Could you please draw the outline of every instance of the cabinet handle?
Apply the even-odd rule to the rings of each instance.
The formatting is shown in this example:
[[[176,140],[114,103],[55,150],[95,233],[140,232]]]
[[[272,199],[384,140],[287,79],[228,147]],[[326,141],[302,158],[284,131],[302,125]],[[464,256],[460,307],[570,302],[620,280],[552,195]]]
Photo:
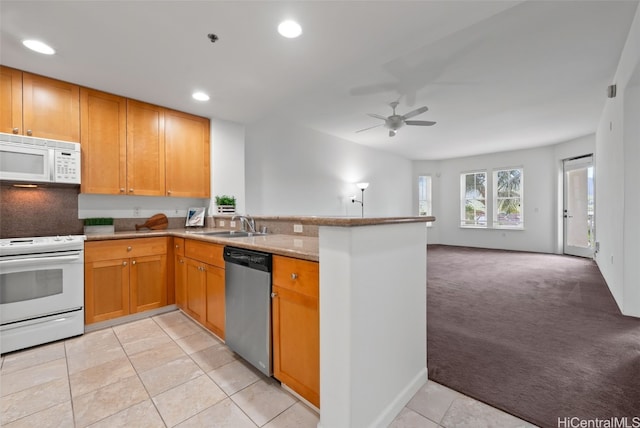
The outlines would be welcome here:
[[[292,273],[291,275],[291,279],[294,280],[296,280],[298,278],[298,274],[296,273]]]
[[[125,192],[125,188],[120,188],[120,192],[123,193]]]
[[[134,259],[132,262],[132,265],[135,265],[136,263],[136,262]]]
[[[130,193],[133,193],[134,191],[133,187],[132,189],[131,187],[129,190]]]
[[[177,249],[179,249],[180,248],[178,244],[176,244],[175,247]]]
[[[275,292],[272,292],[271,294],[271,298],[274,298],[278,296],[279,295]]]
[[[172,191],[171,193],[171,190],[168,190],[167,193],[169,195],[171,195]]]
[[[127,249],[128,252],[132,251],[132,247],[130,246],[128,246]]]
[[[18,134],[19,130],[19,128],[13,128],[12,130],[13,134]]]
[[[27,134],[28,136],[32,136],[32,130],[28,129],[30,130],[27,130]]]
[[[183,261],[185,260],[181,259],[178,261],[183,264],[185,262]]]
[[[127,262],[125,261],[123,261],[122,264],[122,266],[127,266]]]

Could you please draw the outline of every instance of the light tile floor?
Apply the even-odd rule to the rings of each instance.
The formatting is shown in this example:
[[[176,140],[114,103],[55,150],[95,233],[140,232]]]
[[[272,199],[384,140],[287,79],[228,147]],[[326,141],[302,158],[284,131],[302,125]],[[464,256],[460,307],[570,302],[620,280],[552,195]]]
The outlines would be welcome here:
[[[1,357],[0,384],[0,427],[164,427],[295,428],[316,427],[319,420],[318,414],[280,387],[276,381],[263,375],[240,359],[221,342],[179,311],[176,311],[86,334],[82,336],[5,355]],[[430,381],[412,399],[392,424],[392,428],[529,427],[533,425]]]

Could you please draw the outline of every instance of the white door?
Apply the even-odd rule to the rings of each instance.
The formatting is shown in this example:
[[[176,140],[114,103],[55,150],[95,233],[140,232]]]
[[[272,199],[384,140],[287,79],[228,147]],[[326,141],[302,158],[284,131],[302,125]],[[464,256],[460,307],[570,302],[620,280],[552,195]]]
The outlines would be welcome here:
[[[588,155],[582,157],[564,160],[564,253],[566,254],[584,257],[593,257],[595,240],[594,219],[595,200],[594,196],[594,178],[593,155]]]

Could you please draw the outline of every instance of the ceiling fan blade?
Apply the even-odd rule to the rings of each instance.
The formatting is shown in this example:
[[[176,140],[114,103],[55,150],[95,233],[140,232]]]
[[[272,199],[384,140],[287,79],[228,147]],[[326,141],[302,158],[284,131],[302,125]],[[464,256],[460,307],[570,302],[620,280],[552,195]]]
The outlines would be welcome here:
[[[416,116],[425,112],[429,109],[428,108],[427,106],[424,106],[407,113],[404,115],[403,116],[404,119],[407,119]]]
[[[387,121],[387,117],[385,117],[381,115],[368,113],[368,116]]]
[[[436,122],[430,121],[405,121],[405,124],[408,125],[427,126],[432,126],[436,124]]]
[[[358,133],[368,130],[378,127],[382,126],[385,124],[381,124],[377,125],[366,128],[356,131],[356,133]]]

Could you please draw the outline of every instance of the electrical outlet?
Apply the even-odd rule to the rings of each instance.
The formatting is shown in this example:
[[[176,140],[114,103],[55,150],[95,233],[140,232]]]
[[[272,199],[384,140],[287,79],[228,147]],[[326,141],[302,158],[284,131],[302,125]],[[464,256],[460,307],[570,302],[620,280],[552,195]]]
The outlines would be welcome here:
[[[236,226],[236,222],[234,221],[230,221],[230,226],[231,228],[235,228]]]
[[[133,216],[136,217],[140,217],[140,207],[134,207],[133,212]]]
[[[219,225],[220,227],[224,227],[225,225],[225,221],[223,220],[219,220]]]
[[[179,213],[179,209],[177,208],[175,208],[175,210],[174,214],[178,215]]]
[[[300,224],[294,224],[293,229],[294,233],[302,233],[303,231],[303,226]]]

